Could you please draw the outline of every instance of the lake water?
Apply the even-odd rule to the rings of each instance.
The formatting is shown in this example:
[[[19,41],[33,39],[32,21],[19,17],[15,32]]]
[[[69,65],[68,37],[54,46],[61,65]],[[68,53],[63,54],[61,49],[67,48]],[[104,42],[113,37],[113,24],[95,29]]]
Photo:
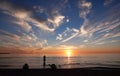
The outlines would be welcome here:
[[[48,57],[47,55],[46,64],[47,64],[46,68],[51,68],[47,65],[50,64],[56,64],[57,66],[57,68],[67,68],[65,69],[73,68],[77,68],[92,67],[105,67],[120,68],[120,54],[116,54],[110,55],[112,54],[107,54],[101,55],[103,54],[98,54],[96,55],[81,55],[77,57],[68,57],[70,58],[66,57]],[[8,68],[6,69],[10,68],[8,69],[18,68],[18,69],[22,68],[22,66],[26,63],[28,63],[30,68],[32,69],[35,68],[40,69],[38,68],[43,68],[43,60],[42,56],[36,55],[10,55],[12,54],[5,55],[1,54],[0,57],[0,69],[3,69]]]

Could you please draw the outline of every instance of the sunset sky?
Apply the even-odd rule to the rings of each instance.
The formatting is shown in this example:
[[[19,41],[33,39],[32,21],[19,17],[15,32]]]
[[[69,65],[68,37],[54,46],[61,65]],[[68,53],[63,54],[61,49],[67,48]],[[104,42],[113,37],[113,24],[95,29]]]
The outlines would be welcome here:
[[[20,53],[25,54],[27,53],[44,54],[42,53],[54,55],[61,54],[65,51],[68,50],[72,50],[72,52],[76,55],[80,54],[81,53],[120,53],[120,0],[0,0],[0,53],[10,53],[14,54],[15,53],[19,54]]]

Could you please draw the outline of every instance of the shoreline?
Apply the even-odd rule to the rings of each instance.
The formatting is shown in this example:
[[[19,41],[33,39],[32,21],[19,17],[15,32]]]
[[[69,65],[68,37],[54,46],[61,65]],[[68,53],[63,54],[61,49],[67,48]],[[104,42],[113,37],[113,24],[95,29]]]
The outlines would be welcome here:
[[[38,76],[82,76],[80,75],[85,76],[120,76],[120,68],[116,68],[102,67],[93,67],[95,68],[90,67],[88,68],[79,68],[65,69],[25,69],[27,70],[23,69],[0,69],[0,76],[25,76],[23,75],[28,76],[35,76],[33,75]]]

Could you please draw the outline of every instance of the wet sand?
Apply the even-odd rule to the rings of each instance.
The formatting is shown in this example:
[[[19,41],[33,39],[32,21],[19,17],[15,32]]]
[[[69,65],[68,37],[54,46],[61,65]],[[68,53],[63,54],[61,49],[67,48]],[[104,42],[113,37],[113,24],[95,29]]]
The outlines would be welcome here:
[[[26,70],[20,69],[0,69],[0,76],[120,76],[120,68],[107,68],[101,67],[98,67],[94,68],[81,68],[67,69],[30,69]]]

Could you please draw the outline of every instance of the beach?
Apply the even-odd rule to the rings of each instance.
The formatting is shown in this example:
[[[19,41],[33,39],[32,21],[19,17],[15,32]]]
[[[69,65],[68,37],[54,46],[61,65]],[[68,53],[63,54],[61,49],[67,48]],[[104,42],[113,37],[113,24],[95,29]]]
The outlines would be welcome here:
[[[30,69],[26,70],[20,69],[0,69],[0,76],[120,76],[120,68],[114,68],[100,67],[96,67],[92,68],[81,68],[67,69]]]

